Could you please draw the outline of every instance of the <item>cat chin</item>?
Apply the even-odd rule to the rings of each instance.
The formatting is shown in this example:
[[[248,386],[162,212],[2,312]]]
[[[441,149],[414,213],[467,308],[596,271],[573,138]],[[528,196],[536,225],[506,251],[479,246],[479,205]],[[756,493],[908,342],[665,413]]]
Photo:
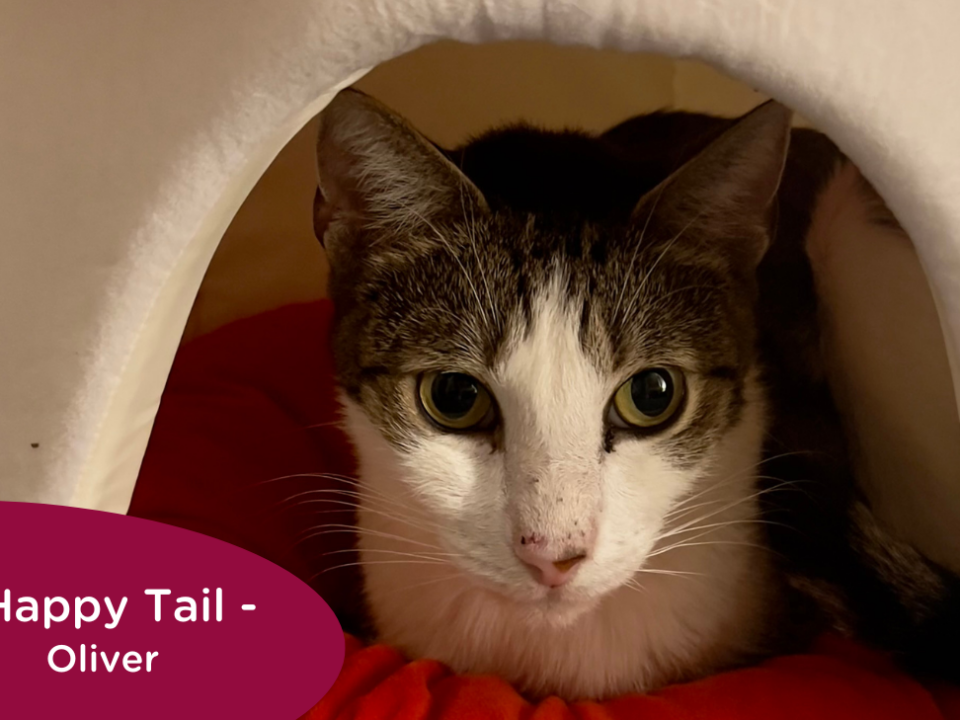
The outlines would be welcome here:
[[[560,629],[569,627],[596,608],[600,599],[594,596],[587,596],[573,588],[558,588],[536,593],[536,597],[526,596],[506,596],[506,600],[518,620],[531,628]]]

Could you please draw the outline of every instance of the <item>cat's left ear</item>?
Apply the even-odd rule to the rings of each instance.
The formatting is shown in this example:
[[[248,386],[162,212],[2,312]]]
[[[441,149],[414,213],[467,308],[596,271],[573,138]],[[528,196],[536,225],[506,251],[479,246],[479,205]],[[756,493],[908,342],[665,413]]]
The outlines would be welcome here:
[[[724,253],[738,264],[745,263],[755,266],[761,260],[769,242],[770,213],[778,190],[789,146],[792,112],[780,103],[770,100],[744,116],[701,152],[641,199],[634,211],[634,223],[642,225],[668,226],[668,231],[694,238],[708,250]]]

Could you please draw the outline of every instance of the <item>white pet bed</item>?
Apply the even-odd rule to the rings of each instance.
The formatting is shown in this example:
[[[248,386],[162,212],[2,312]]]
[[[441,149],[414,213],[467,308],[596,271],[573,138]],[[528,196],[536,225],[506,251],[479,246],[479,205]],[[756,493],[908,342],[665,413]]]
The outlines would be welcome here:
[[[102,0],[56,4],[42,0],[6,0],[0,11],[0,499],[58,503],[124,512],[128,505],[161,393],[194,297],[212,254],[237,208],[283,145],[341,89],[381,62],[440,37],[475,42],[522,38],[698,57],[794,107],[838,142],[872,180],[911,235],[932,290],[955,387],[960,387],[960,180],[960,4],[954,0],[464,0],[249,0],[240,4],[169,0],[162,3],[119,3]],[[939,536],[960,514],[928,502]]]

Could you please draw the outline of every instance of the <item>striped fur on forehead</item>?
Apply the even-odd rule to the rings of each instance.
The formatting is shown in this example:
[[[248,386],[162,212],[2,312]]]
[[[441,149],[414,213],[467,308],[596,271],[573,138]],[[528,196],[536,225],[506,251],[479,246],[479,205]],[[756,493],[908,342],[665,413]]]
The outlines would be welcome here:
[[[659,240],[653,227],[643,239],[630,227],[562,226],[501,212],[477,222],[473,228],[454,227],[445,241],[426,252],[418,248],[376,264],[351,289],[363,300],[341,303],[355,310],[341,314],[334,344],[341,381],[347,391],[384,422],[391,437],[399,438],[398,427],[409,433],[433,431],[394,389],[403,385],[413,394],[408,378],[429,370],[459,370],[490,382],[499,363],[512,353],[538,322],[537,300],[549,294],[568,314],[582,350],[597,370],[614,384],[651,365],[677,365],[704,376],[700,398],[689,425],[666,450],[679,462],[705,452],[723,429],[736,422],[744,379],[754,361],[749,316],[736,310],[749,305],[749,293],[710,263],[693,264],[668,241]],[[603,255],[590,251],[602,243]]]
[[[755,294],[754,284],[733,276],[704,252],[698,258],[654,228],[645,233],[628,226],[598,227],[593,224],[548,225],[502,212],[476,222],[444,225],[436,242],[412,243],[405,248],[392,248],[386,258],[372,252],[370,262],[344,291],[365,307],[366,322],[382,331],[368,341],[370,353],[390,353],[400,358],[413,337],[441,357],[463,352],[473,365],[492,362],[505,333],[508,317],[526,327],[531,323],[530,299],[559,277],[564,279],[566,301],[579,307],[581,332],[584,344],[613,342],[617,367],[629,367],[639,350],[650,361],[650,346],[659,346],[664,354],[688,356],[699,361],[696,370],[733,369],[744,360],[743,346],[752,345],[751,305]],[[697,242],[693,229],[687,242]]]

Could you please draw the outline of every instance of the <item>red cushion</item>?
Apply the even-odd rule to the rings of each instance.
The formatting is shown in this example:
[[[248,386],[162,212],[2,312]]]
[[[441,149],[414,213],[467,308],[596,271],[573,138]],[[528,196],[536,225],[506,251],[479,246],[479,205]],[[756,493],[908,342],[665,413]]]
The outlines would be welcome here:
[[[341,616],[352,614],[358,605],[359,574],[354,566],[317,575],[323,569],[354,562],[352,534],[335,527],[352,524],[352,497],[337,491],[350,490],[354,467],[349,445],[335,425],[336,404],[327,339],[331,310],[329,302],[291,306],[232,324],[184,345],[179,351],[167,383],[133,497],[129,514],[174,524],[231,542],[277,563],[314,586]],[[333,527],[333,531],[310,537],[320,523]]]
[[[331,314],[329,302],[290,306],[238,322],[182,346],[166,388],[131,506],[131,514],[190,528],[244,547],[281,565],[313,585],[343,619],[355,619],[359,587],[349,528],[351,513],[353,462],[347,441],[334,425],[336,409],[331,362],[326,344]],[[492,677],[456,676],[434,661],[407,662],[396,650],[383,646],[365,647],[348,635],[346,664],[336,685],[307,717],[311,720],[445,719],[590,720],[641,718],[648,720],[767,720],[771,718],[960,720],[960,689],[927,688],[894,670],[884,658],[836,639],[824,638],[809,655],[777,658],[758,667],[730,672],[646,696],[629,696],[608,702],[567,704],[553,698],[532,706],[504,682]]]

